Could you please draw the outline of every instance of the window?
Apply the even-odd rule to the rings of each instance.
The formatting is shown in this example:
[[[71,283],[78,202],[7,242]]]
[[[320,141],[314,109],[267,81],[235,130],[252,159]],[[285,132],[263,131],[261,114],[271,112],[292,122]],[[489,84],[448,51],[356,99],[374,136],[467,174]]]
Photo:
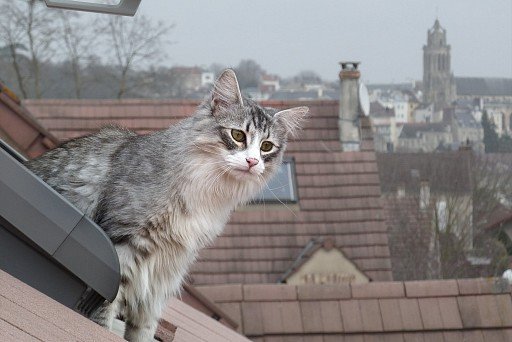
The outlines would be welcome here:
[[[280,167],[278,172],[268,183],[263,190],[252,202],[253,204],[270,203],[296,203],[298,199],[297,189],[295,175],[295,164],[293,159],[285,159]]]

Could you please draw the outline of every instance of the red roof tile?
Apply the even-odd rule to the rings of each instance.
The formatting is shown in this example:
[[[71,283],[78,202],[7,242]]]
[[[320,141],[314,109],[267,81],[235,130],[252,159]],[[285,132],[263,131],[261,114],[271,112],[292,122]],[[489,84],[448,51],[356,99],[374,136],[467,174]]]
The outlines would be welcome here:
[[[479,286],[474,286],[468,282],[481,283],[482,279],[469,280],[460,288],[454,283],[442,281],[408,282],[375,283],[370,286],[363,286],[356,284],[341,286],[337,291],[335,286],[302,286],[280,285],[289,288],[280,292],[287,294],[278,300],[273,293],[269,292],[268,299],[264,297],[266,285],[242,285],[242,292],[246,294],[245,287],[258,294],[257,298],[251,295],[230,303],[242,304],[236,309],[241,308],[242,332],[252,339],[263,337],[265,342],[270,337],[285,340],[322,336],[324,341],[343,341],[360,338],[364,341],[396,341],[426,341],[437,339],[436,341],[455,341],[465,338],[497,338],[496,341],[506,341],[512,330],[512,300],[509,286],[496,287],[494,294],[482,294]],[[210,298],[215,301],[216,292],[222,299],[227,297],[223,294],[215,291],[215,286],[206,286],[199,289],[214,295]],[[405,292],[411,283],[422,291]],[[438,290],[446,285],[451,289],[445,292]],[[386,291],[381,288],[387,285],[391,290]],[[289,294],[296,290],[297,296]],[[260,286],[262,291],[256,290]],[[429,286],[432,290],[426,291]]]
[[[214,342],[235,341],[248,341],[245,337],[239,334],[191,307],[176,298],[172,298],[169,302],[162,315],[161,320],[168,322],[176,327],[175,337],[173,341],[210,341]]]
[[[86,341],[122,341],[122,339],[70,309],[34,289],[8,274],[0,270],[0,341],[28,341],[32,340],[53,341],[69,341],[73,340]]]
[[[415,281],[405,282],[405,288],[407,297],[427,297],[450,296],[457,295],[459,292],[458,288],[457,281],[453,279],[449,280],[442,280],[420,281]]]
[[[240,210],[234,213],[223,234],[212,247],[203,251],[192,270],[193,284],[248,283],[271,283],[277,281],[290,266],[307,243],[313,238],[321,236],[332,236],[337,246],[366,274],[374,280],[391,280],[391,269],[384,212],[380,200],[380,185],[375,154],[372,147],[371,135],[364,137],[363,152],[341,152],[338,129],[338,101],[265,101],[263,105],[279,108],[308,105],[312,114],[300,137],[288,145],[287,155],[295,158],[300,203],[289,210],[282,206],[253,208],[249,211]],[[114,122],[141,133],[164,128],[191,114],[197,105],[198,101],[180,100],[26,100],[23,104],[32,111],[44,126],[61,139],[87,134],[107,123]],[[369,129],[369,120],[362,120],[361,124],[364,132]]]
[[[32,340],[53,341],[122,341],[121,338],[84,317],[34,289],[8,274],[0,270],[0,341],[28,341]],[[158,335],[168,341],[249,341],[231,329],[180,301],[176,299],[172,299],[162,316]]]
[[[19,101],[0,81],[0,138],[4,140],[19,152],[24,155],[31,158],[35,157],[45,152],[58,145],[59,140],[46,130],[32,115],[27,109],[20,105]]]

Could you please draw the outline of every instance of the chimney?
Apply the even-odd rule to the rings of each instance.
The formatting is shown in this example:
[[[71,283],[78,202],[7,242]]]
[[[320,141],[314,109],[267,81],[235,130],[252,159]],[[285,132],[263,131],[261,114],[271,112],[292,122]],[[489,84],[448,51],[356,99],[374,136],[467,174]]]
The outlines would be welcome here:
[[[359,62],[344,61],[340,63],[342,69],[339,74],[341,93],[340,91],[339,112],[339,120],[338,122],[340,134],[340,140],[343,151],[359,151],[361,141],[359,123],[359,117],[361,114],[359,102],[359,83],[360,73],[358,69]]]

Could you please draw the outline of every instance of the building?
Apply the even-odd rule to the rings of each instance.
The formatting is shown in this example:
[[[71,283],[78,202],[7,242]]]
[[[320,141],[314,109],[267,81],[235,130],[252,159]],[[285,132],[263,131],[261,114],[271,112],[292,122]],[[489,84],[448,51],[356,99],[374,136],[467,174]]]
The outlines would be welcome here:
[[[271,94],[275,92],[280,90],[280,81],[278,76],[276,75],[263,74],[261,77],[260,82],[259,89],[262,93],[267,94]]]
[[[391,107],[385,107],[379,102],[375,101],[370,103],[370,116],[372,123],[372,127],[374,134],[374,144],[376,152],[393,152],[393,151],[397,144],[398,135],[397,131],[398,131],[395,112],[395,109]]]
[[[431,152],[443,147],[444,146],[450,147],[453,142],[453,136],[451,124],[444,122],[436,122],[434,123],[412,123],[404,124],[400,133],[397,144],[396,151],[403,152]]]
[[[206,71],[199,67],[183,67],[179,66],[173,67],[169,70],[169,78],[170,80],[168,86],[170,90],[169,96],[173,98],[201,98],[205,95],[207,90],[213,85],[214,79],[214,73]]]
[[[466,77],[456,77],[457,91],[457,97],[458,101],[470,101],[474,103],[476,108],[480,111],[485,110],[488,114],[490,119],[495,123],[497,132],[500,136],[503,134],[511,135],[512,129],[512,79],[502,78],[488,78]]]
[[[395,120],[397,124],[408,123],[410,105],[409,107],[409,96],[401,92],[394,91],[394,92],[387,94],[383,94],[379,97],[378,101],[380,102],[382,106],[393,109],[395,114]]]
[[[469,108],[455,107],[450,110],[453,114],[452,122],[453,134],[453,141],[457,146],[466,145],[470,145],[474,151],[480,152],[484,152],[485,148],[483,143],[484,135],[483,128],[480,122],[476,120],[471,109]]]
[[[437,18],[434,25],[427,33],[427,43],[423,48],[423,102],[428,103],[433,103],[436,110],[442,109],[447,106],[450,106],[456,99],[456,83],[451,68],[451,56],[450,51],[451,47],[447,44],[446,31],[440,24]]]
[[[408,123],[403,125],[398,138],[397,151],[406,152],[431,152],[439,150],[456,150],[461,146],[468,145],[472,147],[475,152],[484,152],[483,135],[483,128],[480,122],[475,119],[478,113],[468,107],[459,106],[446,108],[436,113],[433,109],[433,105],[425,106],[418,107],[415,112],[417,123]],[[431,121],[432,115],[435,121]]]

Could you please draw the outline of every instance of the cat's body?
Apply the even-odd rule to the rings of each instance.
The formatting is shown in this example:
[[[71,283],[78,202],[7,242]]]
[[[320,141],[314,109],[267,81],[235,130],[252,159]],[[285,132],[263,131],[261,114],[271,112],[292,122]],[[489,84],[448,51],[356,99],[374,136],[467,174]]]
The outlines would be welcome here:
[[[279,112],[262,108],[250,101],[242,99],[233,71],[227,70],[217,81],[211,98],[206,100],[193,116],[166,130],[143,136],[114,127],[104,129],[94,135],[73,140],[26,165],[101,226],[112,240],[118,253],[121,267],[121,287],[114,303],[104,306],[93,319],[109,328],[116,314],[123,313],[127,326],[125,337],[131,341],[147,341],[152,339],[163,306],[169,296],[178,294],[183,278],[200,249],[212,241],[222,230],[232,210],[255,195],[279,167],[288,134],[292,133],[307,112],[305,107]],[[272,146],[271,151],[263,152],[269,141]]]

